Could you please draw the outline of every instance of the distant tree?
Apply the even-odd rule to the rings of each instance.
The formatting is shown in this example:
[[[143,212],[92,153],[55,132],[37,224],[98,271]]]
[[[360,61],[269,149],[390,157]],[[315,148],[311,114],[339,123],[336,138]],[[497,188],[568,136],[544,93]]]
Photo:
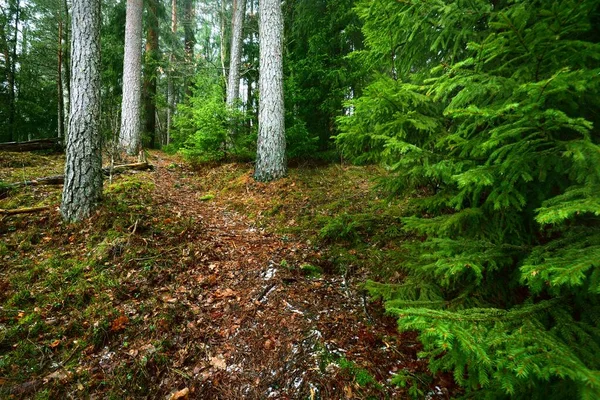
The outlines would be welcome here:
[[[260,97],[259,102],[259,130],[257,146],[257,156],[254,177],[257,181],[271,181],[285,176],[286,172],[284,111],[282,58],[283,42],[283,19],[280,0],[263,0],[260,5],[259,14],[260,61],[259,80]]]
[[[232,31],[230,61],[226,101],[227,105],[231,108],[239,97],[240,69],[242,50],[242,39],[243,25],[246,8],[246,0],[233,0]]]
[[[71,111],[69,121],[69,133],[66,154],[65,179],[60,210],[65,221],[76,221],[88,217],[102,196],[102,170],[100,120],[100,98],[101,94],[100,69],[100,27],[101,21],[100,0],[74,0],[72,13],[71,80]]]
[[[159,32],[158,9],[159,5],[158,0],[147,0],[147,16],[146,47],[144,77],[143,83],[144,95],[145,123],[145,131],[150,137],[150,148],[155,147],[156,131],[156,105],[157,83],[157,68],[159,61]]]
[[[142,0],[127,0],[126,17],[125,42],[125,47],[123,71],[123,93],[121,119],[120,146],[130,155],[138,154],[141,149],[141,118],[140,114],[141,102],[141,72],[142,38]]]
[[[168,104],[167,109],[166,134],[166,141],[167,146],[170,142],[172,119],[172,115],[175,108],[176,92],[174,86],[174,74],[175,50],[171,49],[169,56],[169,60],[167,82],[167,100]],[[174,38],[177,33],[177,0],[171,0],[171,33]]]
[[[184,39],[185,61],[189,68],[189,69],[193,71],[194,59],[194,48],[196,43],[195,32],[196,23],[195,20],[195,7],[194,0],[184,0],[184,16],[183,21],[184,35]],[[184,92],[186,96],[190,96],[192,94],[190,78],[184,80]]]
[[[16,70],[17,60],[18,38],[18,32],[19,22],[21,15],[21,11],[20,0],[12,1],[9,3],[9,8],[14,20],[14,25],[12,43],[12,48],[6,52],[8,79],[8,89],[9,93],[8,104],[9,108],[8,117],[8,129],[9,141],[17,140],[15,132],[16,104]]]

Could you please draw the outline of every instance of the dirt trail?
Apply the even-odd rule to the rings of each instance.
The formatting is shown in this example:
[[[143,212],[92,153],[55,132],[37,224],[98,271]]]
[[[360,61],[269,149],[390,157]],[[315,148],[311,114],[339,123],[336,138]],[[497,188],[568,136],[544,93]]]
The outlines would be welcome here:
[[[298,266],[315,260],[315,250],[307,244],[281,238],[257,228],[245,217],[214,201],[202,201],[197,186],[199,177],[182,165],[174,165],[172,159],[158,157],[151,160],[155,166],[155,204],[159,204],[161,214],[188,219],[198,233],[181,233],[190,244],[183,254],[173,256],[187,259],[186,265],[194,265],[169,277],[168,284],[159,290],[166,307],[184,307],[186,312],[177,319],[183,326],[174,341],[176,348],[171,373],[160,374],[160,387],[175,390],[188,390],[191,398],[231,399],[300,398],[340,399],[345,398],[405,398],[406,394],[388,382],[394,372],[404,368],[414,374],[425,370],[424,362],[416,360],[417,343],[412,335],[398,335],[393,319],[382,316],[380,307],[368,303],[357,287],[359,282],[336,275],[306,276]]]

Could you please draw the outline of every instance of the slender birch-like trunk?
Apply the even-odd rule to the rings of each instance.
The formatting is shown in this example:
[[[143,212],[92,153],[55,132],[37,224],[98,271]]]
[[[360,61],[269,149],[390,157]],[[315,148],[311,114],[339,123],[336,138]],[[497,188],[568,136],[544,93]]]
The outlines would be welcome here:
[[[100,27],[101,21],[100,0],[73,0],[71,58],[71,109],[69,121],[69,133],[67,142],[64,184],[60,209],[65,221],[77,221],[89,216],[102,197],[102,171],[100,117],[101,84],[100,77]]]
[[[282,61],[283,41],[283,19],[280,0],[261,0],[259,12],[260,65],[259,70],[259,129],[257,147],[257,156],[254,177],[257,181],[271,181],[282,177],[286,175],[284,109]]]
[[[126,151],[129,155],[137,155],[141,149],[141,71],[142,41],[142,0],[127,0],[126,13],[125,41],[123,75],[123,93],[121,119],[120,143],[120,147]]]

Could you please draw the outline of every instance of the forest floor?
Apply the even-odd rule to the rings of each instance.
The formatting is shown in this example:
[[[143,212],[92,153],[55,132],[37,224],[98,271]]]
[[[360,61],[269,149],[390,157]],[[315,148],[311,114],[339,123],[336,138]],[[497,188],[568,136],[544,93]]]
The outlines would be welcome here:
[[[250,163],[192,167],[176,156],[153,151],[148,157],[155,170],[118,175],[105,183],[105,200],[90,220],[75,224],[62,224],[58,208],[61,186],[30,186],[11,190],[6,184],[63,172],[64,156],[0,153],[0,209],[49,205],[51,209],[37,213],[0,217],[0,397],[5,398],[320,399],[415,398],[448,399],[454,390],[448,375],[430,376],[426,361],[417,357],[420,347],[414,333],[397,333],[395,320],[385,315],[380,303],[369,300],[360,285],[368,278],[402,279],[393,264],[401,234],[393,228],[401,206],[380,198],[372,179],[386,174],[377,168],[333,165],[291,167],[288,178],[269,184],[254,183]],[[410,382],[403,387],[392,384],[391,379],[400,372]]]

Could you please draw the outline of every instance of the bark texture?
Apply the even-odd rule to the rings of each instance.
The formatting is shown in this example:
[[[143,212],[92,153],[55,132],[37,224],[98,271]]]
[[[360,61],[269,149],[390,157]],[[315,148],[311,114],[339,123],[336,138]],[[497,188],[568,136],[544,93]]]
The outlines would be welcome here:
[[[123,93],[121,119],[120,146],[130,155],[138,154],[141,149],[141,73],[142,39],[142,0],[127,0],[126,11],[125,45],[124,54],[123,81]]]
[[[259,29],[260,45],[259,88],[260,93],[259,106],[259,130],[257,146],[257,157],[254,178],[258,181],[271,181],[282,177],[286,175],[284,109],[282,62],[283,38],[283,19],[280,0],[262,0],[259,9]]]
[[[12,53],[10,57],[9,73],[8,78],[9,104],[8,128],[9,130],[9,141],[18,140],[18,136],[15,130],[16,104],[16,69],[17,59],[18,37],[18,31],[20,16],[20,0],[17,0],[12,6],[14,7],[15,17],[12,48]]]
[[[64,114],[63,91],[62,75],[63,55],[62,51],[63,47],[62,41],[63,33],[63,23],[62,18],[63,17],[59,16],[58,27],[58,39],[57,62],[57,93],[58,113],[57,117],[58,121],[58,138],[62,145],[65,136],[64,127]]]
[[[195,7],[194,0],[184,0],[184,18],[183,22],[184,32],[184,41],[185,61],[188,67],[188,71],[189,75],[186,77],[184,85],[184,92],[186,96],[192,96],[192,87],[191,80],[193,80],[194,72],[194,48],[196,43],[195,34]]]
[[[240,71],[240,67],[242,51],[242,37],[243,25],[246,8],[246,0],[234,0],[233,8],[232,27],[232,35],[229,73],[227,89],[226,103],[229,107],[233,106],[235,102],[239,97]]]
[[[171,50],[169,57],[169,61],[167,91],[168,106],[167,111],[166,134],[166,145],[170,144],[170,136],[172,121],[172,114],[175,109],[175,93],[173,79],[174,81],[173,72],[173,68],[175,57],[174,50]],[[177,0],[172,0],[171,5],[171,32],[174,38],[177,32]]]
[[[146,133],[150,135],[150,147],[154,148],[156,144],[156,103],[157,81],[156,69],[159,62],[159,28],[157,14],[158,0],[149,0],[147,3],[147,16],[148,18],[146,40],[146,65],[144,79],[144,87],[145,129]]]
[[[72,7],[71,80],[71,110],[69,120],[69,133],[66,152],[65,179],[60,210],[64,219],[68,221],[76,221],[88,217],[102,197],[102,169],[100,123],[100,100],[101,96],[100,67],[100,25],[101,21],[100,0],[74,0]]]

